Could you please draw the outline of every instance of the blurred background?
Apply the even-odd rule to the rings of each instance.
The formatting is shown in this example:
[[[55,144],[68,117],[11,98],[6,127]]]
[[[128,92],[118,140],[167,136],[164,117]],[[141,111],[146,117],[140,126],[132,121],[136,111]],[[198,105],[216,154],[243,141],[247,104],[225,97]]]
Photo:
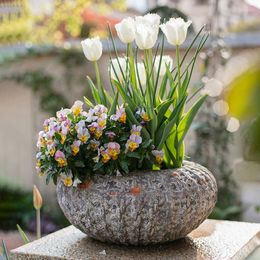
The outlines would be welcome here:
[[[80,40],[87,37],[98,35],[103,38],[104,51],[100,63],[104,84],[109,89],[109,81],[107,68],[109,56],[107,38],[107,22],[112,27],[124,17],[142,15],[149,12],[159,13],[164,20],[179,16],[193,21],[187,42],[183,46],[182,52],[202,25],[206,24],[211,36],[195,67],[190,92],[206,92],[210,95],[197,117],[186,141],[188,159],[198,162],[207,167],[215,174],[219,188],[218,202],[210,218],[260,222],[260,4],[260,0],[108,0],[91,1],[87,0],[0,0],[0,221],[0,239],[5,239],[9,250],[23,243],[16,230],[17,222],[32,239],[35,232],[35,213],[32,202],[32,190],[33,184],[37,185],[43,196],[42,223],[42,232],[46,234],[68,225],[57,205],[54,185],[45,186],[45,180],[39,178],[35,171],[35,158],[37,134],[41,130],[44,119],[54,115],[62,107],[70,107],[76,99],[82,99],[83,95],[90,96],[86,81],[86,74],[95,77],[91,64],[86,61],[80,47]],[[167,44],[164,51],[174,58],[175,50]],[[125,47],[116,40],[119,52],[125,52]],[[191,51],[190,58],[195,51]]]

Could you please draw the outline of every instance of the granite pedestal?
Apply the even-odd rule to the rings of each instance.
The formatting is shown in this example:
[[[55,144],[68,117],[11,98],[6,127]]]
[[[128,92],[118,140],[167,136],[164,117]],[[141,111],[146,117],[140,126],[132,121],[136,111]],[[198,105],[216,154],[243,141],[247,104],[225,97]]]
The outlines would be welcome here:
[[[102,243],[88,237],[73,226],[68,227],[11,251],[12,259],[37,259],[73,259],[77,260],[120,259],[126,260],[131,259],[139,260],[154,259],[162,260],[171,259],[179,260],[206,259],[214,259],[218,260],[227,259],[244,259],[253,251],[260,246],[260,224],[254,224],[241,222],[205,220],[198,228],[192,232],[185,238],[166,244],[139,247],[129,246],[131,247]]]

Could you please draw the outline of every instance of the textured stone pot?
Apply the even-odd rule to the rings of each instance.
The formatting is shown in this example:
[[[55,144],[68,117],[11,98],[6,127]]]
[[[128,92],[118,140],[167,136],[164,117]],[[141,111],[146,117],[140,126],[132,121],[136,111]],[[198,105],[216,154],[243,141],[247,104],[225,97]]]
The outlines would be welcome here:
[[[196,228],[206,219],[213,209],[217,198],[217,187],[216,182],[212,174],[205,168],[198,164],[186,162],[182,168],[149,172],[137,172],[130,176],[111,177],[105,176],[97,176],[87,188],[71,187],[66,187],[60,180],[57,185],[57,195],[59,204],[65,215],[71,223],[89,236],[101,241],[123,244],[142,245],[172,241],[184,237],[189,233]]]

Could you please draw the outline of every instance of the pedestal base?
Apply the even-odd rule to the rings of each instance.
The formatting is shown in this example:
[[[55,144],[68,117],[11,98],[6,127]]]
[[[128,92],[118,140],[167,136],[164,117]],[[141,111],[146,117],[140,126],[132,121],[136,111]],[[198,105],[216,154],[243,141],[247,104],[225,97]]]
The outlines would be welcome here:
[[[225,259],[244,259],[260,245],[260,224],[254,224],[241,222],[206,220],[195,230],[189,234],[186,238],[166,244],[149,246],[144,247],[122,246],[102,243],[89,238],[79,230],[72,226],[68,227],[35,241],[18,248],[11,251],[12,259],[42,259],[73,259],[77,260],[96,259],[122,259],[126,260],[131,259],[140,260],[151,259],[178,259],[182,260],[203,259],[214,259],[218,260]]]

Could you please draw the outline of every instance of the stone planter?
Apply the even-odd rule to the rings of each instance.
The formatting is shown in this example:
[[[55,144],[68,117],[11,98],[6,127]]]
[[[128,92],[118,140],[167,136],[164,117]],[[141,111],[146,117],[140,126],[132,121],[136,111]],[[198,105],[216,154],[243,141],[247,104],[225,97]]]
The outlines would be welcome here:
[[[200,165],[190,162],[186,162],[182,168],[157,171],[137,172],[129,176],[112,177],[98,175],[86,188],[72,187],[66,187],[60,180],[57,185],[57,195],[59,204],[68,220],[76,227],[89,236],[101,241],[129,245],[142,245],[172,241],[184,237],[201,224],[206,219],[213,209],[217,198],[217,187],[216,182],[212,174],[205,168]]]

